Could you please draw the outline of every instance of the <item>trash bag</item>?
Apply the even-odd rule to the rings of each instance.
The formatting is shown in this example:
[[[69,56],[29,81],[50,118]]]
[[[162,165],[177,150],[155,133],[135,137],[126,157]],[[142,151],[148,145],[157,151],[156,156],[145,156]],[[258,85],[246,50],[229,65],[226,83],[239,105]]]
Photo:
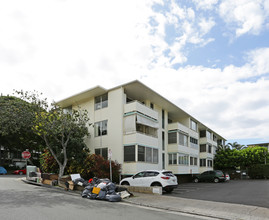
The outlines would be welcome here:
[[[89,193],[87,196],[88,199],[96,199],[98,195],[93,193]]]
[[[105,182],[102,182],[98,184],[97,187],[101,189],[105,189],[107,185]]]
[[[107,190],[107,194],[115,194],[116,186],[114,183],[110,182],[111,183],[108,183],[106,188]]]
[[[91,190],[85,188],[82,192],[81,195],[84,199],[85,198],[90,194],[91,194]]]
[[[93,185],[89,185],[84,188],[85,189],[86,189],[90,191],[91,193],[92,191],[94,186]]]
[[[97,198],[97,199],[104,200],[106,199],[106,193],[107,195],[106,191],[101,190],[98,195]]]
[[[120,202],[121,200],[121,196],[117,194],[113,195],[111,195],[107,194],[106,196],[106,200],[110,201],[111,202]]]

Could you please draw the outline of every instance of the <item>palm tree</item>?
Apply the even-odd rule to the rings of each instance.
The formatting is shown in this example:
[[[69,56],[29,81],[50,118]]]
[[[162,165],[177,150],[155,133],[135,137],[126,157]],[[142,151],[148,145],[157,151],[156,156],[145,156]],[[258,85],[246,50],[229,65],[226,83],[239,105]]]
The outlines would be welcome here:
[[[232,147],[230,148],[232,149],[241,150],[247,147],[244,145],[242,145],[236,142],[232,142],[234,143],[228,143],[228,146]]]
[[[217,150],[225,150],[230,149],[228,145],[224,145],[220,144],[217,146]]]

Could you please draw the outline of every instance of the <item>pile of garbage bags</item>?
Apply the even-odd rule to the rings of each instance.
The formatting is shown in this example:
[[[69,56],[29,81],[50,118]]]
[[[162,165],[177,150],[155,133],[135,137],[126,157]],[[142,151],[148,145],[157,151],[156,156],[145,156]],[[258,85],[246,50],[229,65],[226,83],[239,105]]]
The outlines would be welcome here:
[[[99,179],[95,177],[86,182],[83,178],[80,178],[73,180],[74,184],[77,185],[83,186],[85,187],[81,194],[83,198],[93,199],[104,200],[112,202],[117,202],[121,201],[121,199],[128,197],[132,195],[127,189],[122,187],[118,187],[108,179]]]

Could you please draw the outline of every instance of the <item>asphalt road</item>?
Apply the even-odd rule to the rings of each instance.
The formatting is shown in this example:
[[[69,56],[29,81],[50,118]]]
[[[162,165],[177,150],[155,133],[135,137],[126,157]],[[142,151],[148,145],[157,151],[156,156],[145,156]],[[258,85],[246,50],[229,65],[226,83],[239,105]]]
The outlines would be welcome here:
[[[249,205],[257,206],[262,207],[269,208],[269,180],[230,180],[232,181],[221,183],[189,183],[179,184],[178,188],[169,194],[165,192],[165,195],[169,196],[173,196],[177,197],[194,199],[212,201],[230,203]]]
[[[161,220],[167,219],[172,220],[186,220],[209,219],[207,218],[194,216],[153,209],[127,204],[123,202],[113,203],[105,201],[90,200],[81,198],[79,195],[49,188],[32,185],[24,183],[19,179],[21,177],[11,176],[0,176],[0,220],[27,220],[31,219],[38,220],[48,219],[67,220],[71,219],[74,220],[92,219],[97,220],[116,220],[126,219],[130,220],[134,219]]]

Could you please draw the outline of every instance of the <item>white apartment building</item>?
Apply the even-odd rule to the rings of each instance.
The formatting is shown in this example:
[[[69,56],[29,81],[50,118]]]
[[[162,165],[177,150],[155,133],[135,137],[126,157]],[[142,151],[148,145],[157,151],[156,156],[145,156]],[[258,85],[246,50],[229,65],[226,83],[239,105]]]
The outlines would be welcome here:
[[[225,144],[225,139],[221,136],[175,105],[137,80],[108,90],[98,86],[58,102],[61,107],[68,109],[72,108],[75,109],[79,107],[83,109],[87,109],[90,120],[93,125],[89,127],[90,137],[86,138],[86,143],[89,148],[91,153],[99,154],[106,158],[108,157],[108,152],[112,151],[112,160],[115,160],[122,164],[122,175],[131,175],[142,170],[149,169],[164,169],[171,170],[174,174],[183,175],[188,175],[200,173],[204,171],[213,169],[213,158],[218,144]]]

